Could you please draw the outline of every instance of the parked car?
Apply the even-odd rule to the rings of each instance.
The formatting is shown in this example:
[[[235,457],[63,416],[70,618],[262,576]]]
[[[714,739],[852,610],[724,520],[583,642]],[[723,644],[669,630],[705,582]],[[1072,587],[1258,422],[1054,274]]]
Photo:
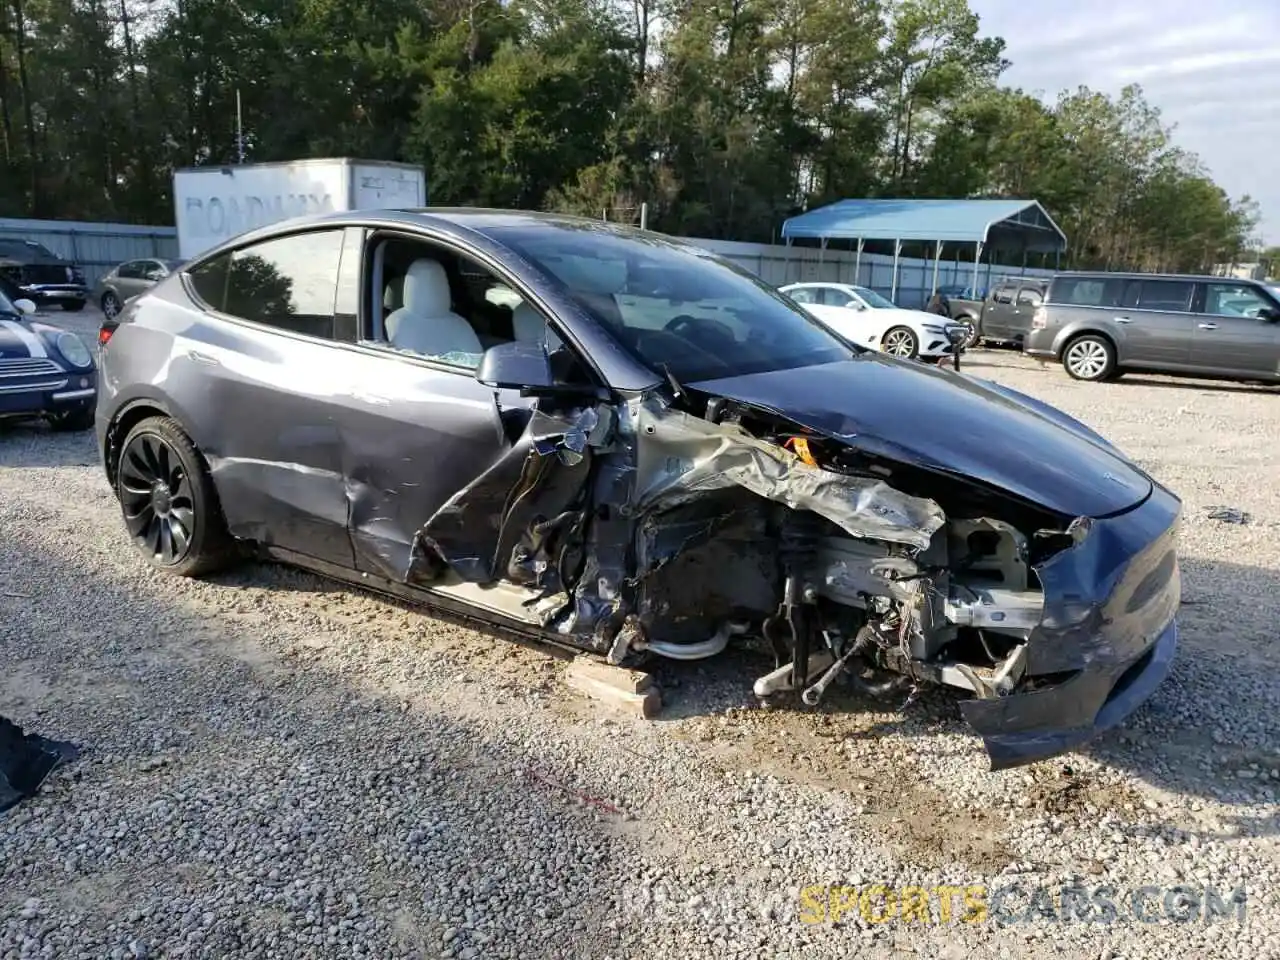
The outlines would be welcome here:
[[[11,281],[0,278],[0,420],[46,419],[55,430],[85,430],[93,427],[96,396],[96,368],[92,352],[76,334],[30,319],[37,307],[29,298],[12,296],[22,291]]]
[[[1061,362],[1069,375],[1078,380],[1103,381],[1136,370],[1213,378],[1280,383],[1280,298],[1274,288],[1257,281],[1208,276],[1101,273],[1069,273],[1054,277],[1044,303],[1035,310],[1025,348],[1028,355]]]
[[[82,311],[88,296],[84,273],[78,266],[56,255],[35,241],[0,238],[0,273],[17,286],[23,298],[31,300],[37,307],[56,304],[69,311]]]
[[[935,315],[922,311],[903,309],[869,288],[850,284],[809,282],[784,285],[780,290],[835,332],[853,341],[902,358],[938,361],[954,355],[957,345],[963,338],[963,329],[958,325],[939,321]]]
[[[973,346],[982,341],[1021,345],[1029,330],[1031,317],[1035,309],[1042,301],[1048,282],[1048,278],[1018,276],[999,279],[992,288],[977,299],[958,297],[946,297],[946,305],[952,318],[966,326],[967,332],[966,346]],[[935,296],[930,307],[939,299]]]
[[[946,285],[938,288],[925,306],[926,311],[958,322],[966,327],[966,339],[964,345],[967,350],[978,343],[976,318],[981,311],[981,303],[986,296],[987,292],[985,287],[958,285]]]
[[[104,315],[108,317],[116,316],[126,301],[150,288],[165,278],[179,266],[181,261],[169,259],[143,258],[120,263],[100,279],[93,294],[94,302],[98,303]]]
[[[1177,641],[1179,500],[1108,442],[1064,413],[1005,387],[849,344],[759,279],[698,246],[612,224],[556,214],[446,209],[333,213],[260,228],[199,256],[102,323],[97,435],[104,467],[134,546],[158,570],[194,577],[251,552],[625,665],[651,657],[705,659],[751,634],[773,650],[776,665],[753,686],[761,698],[793,691],[813,705],[837,677],[866,694],[892,695],[908,686],[940,683],[971,695],[960,707],[999,768],[1063,752],[1122,720],[1165,678]]]

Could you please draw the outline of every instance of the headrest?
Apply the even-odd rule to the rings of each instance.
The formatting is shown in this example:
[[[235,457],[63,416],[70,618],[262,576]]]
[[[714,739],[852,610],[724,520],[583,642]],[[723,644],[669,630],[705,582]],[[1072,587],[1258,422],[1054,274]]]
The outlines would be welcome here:
[[[394,277],[386,286],[384,293],[383,303],[384,309],[391,310],[397,309],[402,305],[404,277]]]
[[[424,316],[440,316],[451,312],[451,295],[446,273],[442,265],[433,259],[421,258],[413,262],[406,273],[403,292],[404,307],[413,313]]]

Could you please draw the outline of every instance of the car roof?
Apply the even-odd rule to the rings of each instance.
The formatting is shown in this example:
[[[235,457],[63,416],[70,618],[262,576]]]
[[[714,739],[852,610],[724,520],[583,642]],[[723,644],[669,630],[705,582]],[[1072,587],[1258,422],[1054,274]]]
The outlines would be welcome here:
[[[341,211],[297,217],[264,225],[233,237],[183,262],[184,269],[206,260],[223,251],[242,247],[290,232],[326,226],[339,227],[369,225],[386,228],[404,227],[433,229],[458,239],[482,237],[489,241],[502,243],[493,231],[524,227],[539,227],[549,231],[598,234],[643,239],[647,242],[690,251],[714,259],[715,253],[687,240],[620,223],[560,213],[471,207],[421,207]]]
[[[1242,284],[1258,284],[1262,282],[1251,279],[1198,274],[1185,274],[1114,271],[1067,271],[1056,274],[1053,279],[1116,279],[1161,280],[1191,282],[1237,283]]]

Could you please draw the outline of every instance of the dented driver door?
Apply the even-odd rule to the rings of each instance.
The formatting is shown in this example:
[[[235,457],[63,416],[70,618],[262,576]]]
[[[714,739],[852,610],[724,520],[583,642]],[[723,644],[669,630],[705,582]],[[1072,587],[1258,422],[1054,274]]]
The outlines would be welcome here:
[[[532,414],[532,400],[521,398],[517,391],[496,391],[477,382],[468,369],[447,369],[387,350],[371,349],[360,353],[342,432],[351,539],[355,552],[357,569],[398,581],[407,580],[413,541],[419,530],[452,496],[472,482],[506,454]]]

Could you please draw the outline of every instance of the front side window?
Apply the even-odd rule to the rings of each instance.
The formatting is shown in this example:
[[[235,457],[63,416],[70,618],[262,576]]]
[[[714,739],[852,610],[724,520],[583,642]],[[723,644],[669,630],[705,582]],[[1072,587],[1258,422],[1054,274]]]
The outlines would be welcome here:
[[[685,382],[826,363],[849,358],[853,352],[798,305],[750,274],[706,252],[656,238],[631,236],[606,230],[525,224],[489,228],[489,235],[537,267],[589,313],[629,353],[656,373],[667,372]]]
[[[188,274],[201,300],[214,309],[235,317],[283,330],[326,339],[334,339],[334,304],[343,239],[343,230],[326,230],[292,235],[259,243],[209,260],[192,269]]]
[[[136,279],[141,278],[143,272],[141,261],[130,261],[123,264],[118,268],[117,275],[123,279]]]
[[[1204,312],[1212,315],[1256,318],[1264,311],[1275,310],[1275,305],[1266,299],[1255,287],[1245,284],[1221,283],[1208,283],[1206,287]]]
[[[1039,289],[1032,287],[1024,287],[1019,292],[1017,299],[1018,304],[1030,306],[1039,306],[1043,299]]]
[[[567,382],[578,382],[585,375],[579,362],[538,309],[527,303],[503,278],[467,255],[435,243],[395,235],[373,242],[369,274],[374,284],[367,294],[371,309],[370,341],[402,354],[420,358],[468,372],[478,367],[487,348],[516,341],[544,346],[552,360],[553,374]]]

